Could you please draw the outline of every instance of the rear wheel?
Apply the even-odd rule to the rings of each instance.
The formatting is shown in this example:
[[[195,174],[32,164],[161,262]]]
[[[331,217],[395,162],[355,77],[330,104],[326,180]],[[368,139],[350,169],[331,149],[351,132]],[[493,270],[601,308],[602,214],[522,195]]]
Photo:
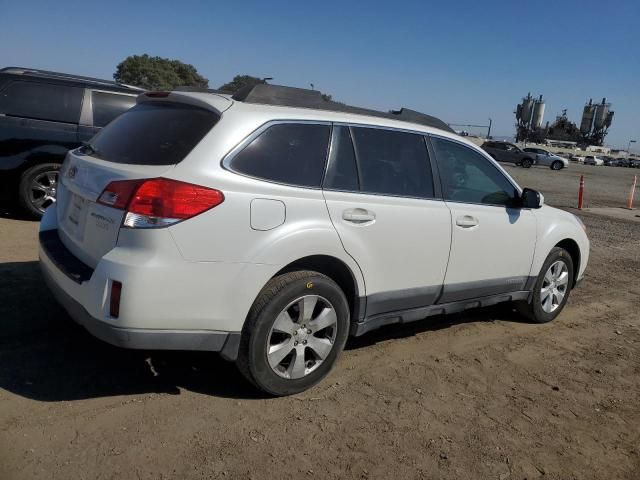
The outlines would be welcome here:
[[[55,202],[60,164],[54,163],[47,163],[33,166],[23,172],[20,179],[19,186],[19,200],[21,208],[30,216],[36,219],[41,217],[47,207]]]
[[[523,158],[521,162],[521,166],[524,168],[529,168],[532,166],[532,162],[531,159],[527,158]]]
[[[559,170],[563,168],[563,163],[560,161],[554,161],[551,165],[551,169],[554,170]]]
[[[313,271],[299,271],[276,276],[264,287],[250,310],[242,336],[237,363],[240,370],[246,378],[259,388],[273,395],[287,395],[304,391],[322,380],[332,369],[347,340],[349,324],[349,309],[347,300],[341,289],[329,277]]]
[[[567,251],[558,247],[554,247],[545,261],[535,284],[531,303],[525,302],[517,302],[516,306],[519,312],[535,323],[545,323],[549,322],[558,316],[566,304],[573,284],[574,270],[572,259]]]

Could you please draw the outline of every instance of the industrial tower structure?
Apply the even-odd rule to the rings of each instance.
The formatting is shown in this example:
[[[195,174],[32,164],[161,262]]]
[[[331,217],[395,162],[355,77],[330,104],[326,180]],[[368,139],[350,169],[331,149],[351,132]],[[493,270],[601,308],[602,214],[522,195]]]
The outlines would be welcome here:
[[[542,94],[536,100],[529,93],[516,108],[515,114],[516,118],[516,141],[529,141],[541,143],[546,139],[573,142],[582,145],[589,145],[602,146],[605,138],[611,125],[614,113],[611,109],[611,104],[603,98],[601,104],[593,104],[592,99],[584,106],[580,127],[568,119],[565,110],[557,117],[553,124],[546,123],[542,128],[545,106]]]

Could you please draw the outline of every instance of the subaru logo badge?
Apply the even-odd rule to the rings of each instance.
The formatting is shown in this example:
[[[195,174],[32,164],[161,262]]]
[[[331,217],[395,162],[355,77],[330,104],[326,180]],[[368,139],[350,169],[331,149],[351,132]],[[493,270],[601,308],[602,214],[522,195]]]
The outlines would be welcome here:
[[[74,179],[77,173],[77,167],[75,166],[71,166],[73,167],[70,167],[67,173],[68,178],[73,179]]]

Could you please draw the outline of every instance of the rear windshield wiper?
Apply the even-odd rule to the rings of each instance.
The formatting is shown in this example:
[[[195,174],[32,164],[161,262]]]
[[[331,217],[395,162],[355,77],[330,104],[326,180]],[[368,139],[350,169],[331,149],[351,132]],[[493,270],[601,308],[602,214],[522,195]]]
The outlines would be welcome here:
[[[95,155],[99,155],[99,151],[89,142],[85,141],[83,142],[82,143],[82,147],[79,149],[81,154]]]

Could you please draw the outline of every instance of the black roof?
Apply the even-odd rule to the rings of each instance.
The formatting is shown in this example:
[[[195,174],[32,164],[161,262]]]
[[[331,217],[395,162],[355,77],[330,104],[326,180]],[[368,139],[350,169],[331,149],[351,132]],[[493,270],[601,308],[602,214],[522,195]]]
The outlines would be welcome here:
[[[137,87],[120,83],[113,81],[77,75],[30,68],[18,67],[5,67],[0,70],[0,74],[8,74],[25,76],[44,79],[62,81],[72,83],[123,91],[132,92],[143,92],[144,89]]]
[[[240,89],[231,97],[235,100],[247,103],[295,107],[358,114],[378,117],[414,123],[440,129],[448,132],[455,133],[446,123],[435,117],[405,108],[385,112],[357,107],[325,99],[319,91],[285,86],[266,84],[258,84]]]

